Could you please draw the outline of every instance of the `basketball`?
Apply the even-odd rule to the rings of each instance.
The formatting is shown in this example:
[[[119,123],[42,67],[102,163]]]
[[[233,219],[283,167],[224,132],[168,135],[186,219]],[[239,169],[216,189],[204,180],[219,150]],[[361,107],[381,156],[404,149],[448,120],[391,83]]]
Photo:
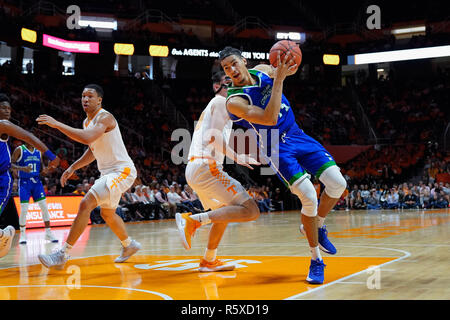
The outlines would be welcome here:
[[[300,66],[302,59],[302,53],[298,44],[292,41],[286,40],[282,40],[275,43],[270,50],[269,57],[270,64],[274,67],[277,67],[277,56],[279,52],[281,61],[284,59],[284,55],[288,52],[292,52],[291,53],[294,57],[297,66]]]

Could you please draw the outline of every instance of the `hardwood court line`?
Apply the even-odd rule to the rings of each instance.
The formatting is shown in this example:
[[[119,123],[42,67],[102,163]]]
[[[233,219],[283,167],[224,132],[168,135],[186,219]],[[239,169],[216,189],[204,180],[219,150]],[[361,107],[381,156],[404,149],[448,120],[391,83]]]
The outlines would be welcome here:
[[[367,269],[347,276],[329,283],[310,290],[305,292],[300,293],[296,295],[283,299],[286,300],[293,300],[311,293],[318,291],[322,289],[341,282],[342,281],[349,279],[357,275],[367,272]],[[405,255],[396,259],[382,264],[377,266],[377,267],[381,268],[382,267],[398,261],[400,261],[407,258],[407,257],[411,256],[411,253],[403,250],[390,248],[381,248],[382,249],[397,251],[405,254]],[[368,248],[376,248],[381,249],[379,248],[381,247],[376,247],[366,246]]]
[[[105,286],[89,285],[80,285],[80,287],[89,288],[98,288],[115,289],[128,290],[135,291],[152,294],[162,297],[165,300],[173,300],[173,298],[165,294],[153,291],[141,289],[132,288],[120,287]],[[68,285],[13,285],[11,286],[0,286],[0,288],[22,288],[41,287],[68,287]]]

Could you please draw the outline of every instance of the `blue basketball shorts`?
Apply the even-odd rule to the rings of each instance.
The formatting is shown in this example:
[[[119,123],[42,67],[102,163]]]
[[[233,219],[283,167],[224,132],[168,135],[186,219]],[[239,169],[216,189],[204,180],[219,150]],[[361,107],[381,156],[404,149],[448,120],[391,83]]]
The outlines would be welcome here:
[[[279,149],[278,166],[276,165],[276,161],[272,161],[272,167],[280,179],[287,186],[291,185],[300,178],[309,173],[317,178],[329,167],[336,165],[334,158],[319,142],[306,134],[295,125],[288,131],[280,135]]]
[[[35,202],[42,200],[46,198],[44,189],[41,181],[39,177],[35,177],[31,178],[23,178],[19,179],[19,195],[21,203],[28,202],[31,196]]]

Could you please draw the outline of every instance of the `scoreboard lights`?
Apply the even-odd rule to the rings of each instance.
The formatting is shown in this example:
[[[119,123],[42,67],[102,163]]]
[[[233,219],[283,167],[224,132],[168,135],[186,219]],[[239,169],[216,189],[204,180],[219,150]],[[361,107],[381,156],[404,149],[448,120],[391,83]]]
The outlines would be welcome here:
[[[150,45],[149,48],[149,52],[150,56],[161,57],[167,57],[169,53],[169,49],[168,46],[160,45]]]
[[[114,46],[114,52],[118,55],[133,55],[134,51],[134,46],[133,44],[115,43]]]
[[[353,55],[348,57],[348,64],[353,65],[388,62],[409,60],[429,58],[433,58],[450,56],[450,44],[445,46],[441,46],[422,48],[379,52]]]
[[[21,31],[21,36],[22,40],[27,41],[33,43],[35,43],[37,39],[37,35],[36,31],[25,28],[22,28]]]
[[[324,54],[323,57],[323,63],[326,65],[339,65],[340,61],[340,59],[339,55],[331,54]]]

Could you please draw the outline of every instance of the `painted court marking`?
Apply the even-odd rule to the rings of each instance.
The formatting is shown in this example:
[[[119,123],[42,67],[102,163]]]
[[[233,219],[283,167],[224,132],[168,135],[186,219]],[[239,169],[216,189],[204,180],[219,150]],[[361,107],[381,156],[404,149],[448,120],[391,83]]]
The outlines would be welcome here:
[[[341,282],[356,276],[362,273],[368,271],[366,270],[362,270],[362,271],[355,273],[334,281],[320,286],[311,290],[304,292],[298,294],[287,298],[284,300],[292,300],[297,299],[311,293],[316,292],[323,289],[331,286],[335,284],[341,283]],[[357,246],[360,247],[373,248],[390,250],[400,252],[404,254],[404,256],[398,258],[388,262],[382,264],[377,266],[378,267],[380,268],[389,264],[400,261],[407,258],[412,254],[408,252],[403,250],[390,248],[377,247],[367,246]]]

